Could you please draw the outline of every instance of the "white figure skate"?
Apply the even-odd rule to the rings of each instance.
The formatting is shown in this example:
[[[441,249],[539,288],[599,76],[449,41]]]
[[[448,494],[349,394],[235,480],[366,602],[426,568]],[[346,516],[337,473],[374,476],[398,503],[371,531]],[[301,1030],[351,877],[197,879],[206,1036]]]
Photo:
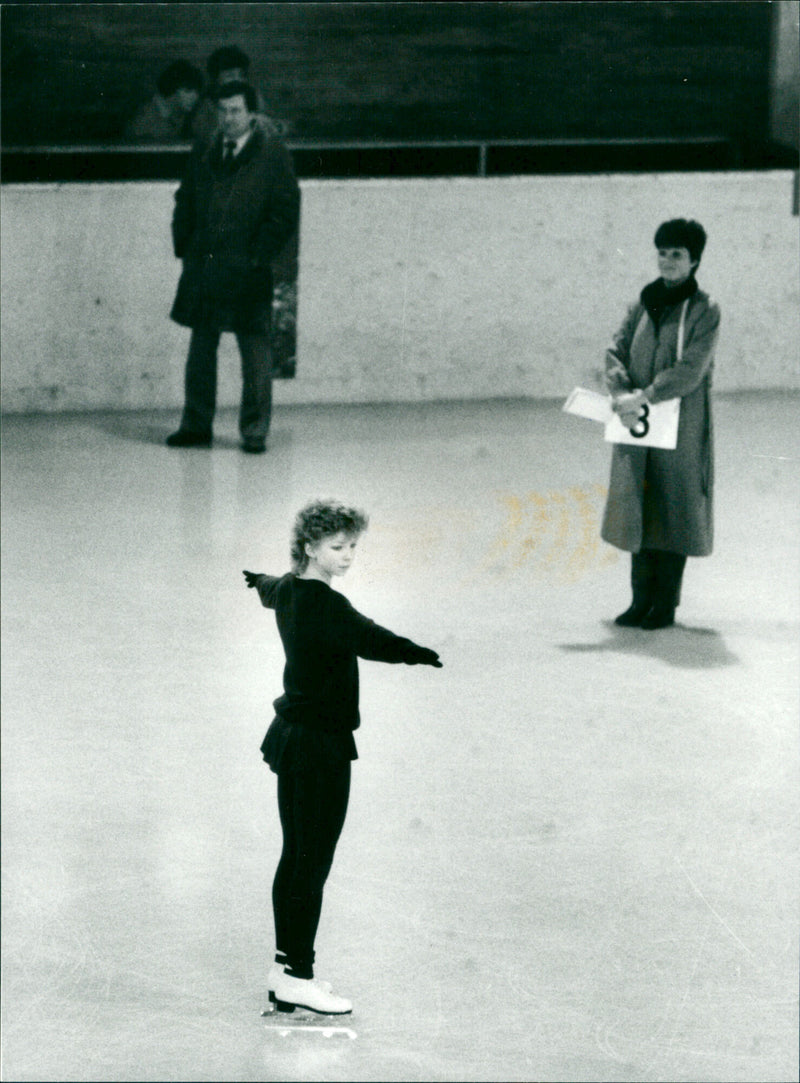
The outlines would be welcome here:
[[[274,1004],[277,1012],[292,1013],[297,1008],[304,1008],[319,1014],[334,1015],[347,1014],[352,1011],[352,1004],[350,1000],[334,994],[313,979],[302,979],[286,974],[285,971],[275,975],[274,989]]]

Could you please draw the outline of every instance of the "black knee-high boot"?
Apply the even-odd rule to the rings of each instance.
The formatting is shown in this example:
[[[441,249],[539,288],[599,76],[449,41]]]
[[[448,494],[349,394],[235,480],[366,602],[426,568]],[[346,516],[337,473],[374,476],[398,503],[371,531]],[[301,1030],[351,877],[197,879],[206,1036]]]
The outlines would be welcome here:
[[[657,555],[654,551],[645,549],[631,555],[631,584],[633,597],[631,606],[615,619],[615,624],[623,626],[638,627],[654,605],[656,586],[656,567]]]
[[[686,555],[659,550],[656,554],[655,567],[655,588],[652,607],[641,622],[642,629],[653,630],[674,624],[675,611],[679,603],[682,580],[686,559]]]

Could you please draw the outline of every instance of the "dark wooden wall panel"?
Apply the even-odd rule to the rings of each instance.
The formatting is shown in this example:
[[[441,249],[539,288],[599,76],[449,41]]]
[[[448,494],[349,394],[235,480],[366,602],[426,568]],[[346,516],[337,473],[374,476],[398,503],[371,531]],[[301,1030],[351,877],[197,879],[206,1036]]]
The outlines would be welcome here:
[[[575,139],[652,138],[716,135],[751,141],[766,139],[771,5],[760,0],[498,3],[491,3],[87,4],[4,5],[2,11],[2,131],[5,146],[116,141],[137,103],[149,96],[159,71],[173,58],[186,58],[204,69],[208,53],[221,44],[238,44],[252,57],[254,78],[274,115],[287,122],[290,138],[298,140]]]

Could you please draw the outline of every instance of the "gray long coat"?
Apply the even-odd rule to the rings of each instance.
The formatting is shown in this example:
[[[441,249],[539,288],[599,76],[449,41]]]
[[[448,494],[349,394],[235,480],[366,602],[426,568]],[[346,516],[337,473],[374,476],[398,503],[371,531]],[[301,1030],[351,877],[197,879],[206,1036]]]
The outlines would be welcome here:
[[[185,176],[176,194],[172,228],[175,255],[183,260],[183,268],[171,314],[173,321],[194,328],[200,326],[225,331],[265,334],[269,331],[273,288],[271,264],[298,225],[300,194],[289,153],[277,135],[257,127],[230,168],[222,165],[222,140],[220,135],[209,146],[195,148]]]
[[[611,393],[650,387],[653,403],[676,397],[681,399],[677,446],[674,451],[627,445],[614,445],[609,489],[601,530],[602,539],[621,549],[637,553],[641,548],[664,550],[689,556],[709,556],[713,547],[713,435],[710,397],[714,354],[720,319],[719,307],[700,289],[690,299],[686,312],[682,361],[676,362],[681,302],[665,312],[657,329],[640,301],[631,306],[606,356],[606,383]]]

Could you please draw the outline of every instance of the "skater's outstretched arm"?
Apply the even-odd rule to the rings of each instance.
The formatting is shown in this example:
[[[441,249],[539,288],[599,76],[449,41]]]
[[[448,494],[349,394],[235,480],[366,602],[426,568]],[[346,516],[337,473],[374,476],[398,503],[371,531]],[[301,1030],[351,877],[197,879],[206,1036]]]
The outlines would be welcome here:
[[[274,609],[276,601],[278,577],[271,576],[260,573],[255,573],[245,570],[243,573],[248,588],[253,588],[257,590],[263,606]]]
[[[442,668],[438,653],[429,648],[423,647],[404,637],[400,637],[358,612],[343,595],[335,594],[335,616],[334,623],[337,639],[361,658],[392,663],[419,664]]]

